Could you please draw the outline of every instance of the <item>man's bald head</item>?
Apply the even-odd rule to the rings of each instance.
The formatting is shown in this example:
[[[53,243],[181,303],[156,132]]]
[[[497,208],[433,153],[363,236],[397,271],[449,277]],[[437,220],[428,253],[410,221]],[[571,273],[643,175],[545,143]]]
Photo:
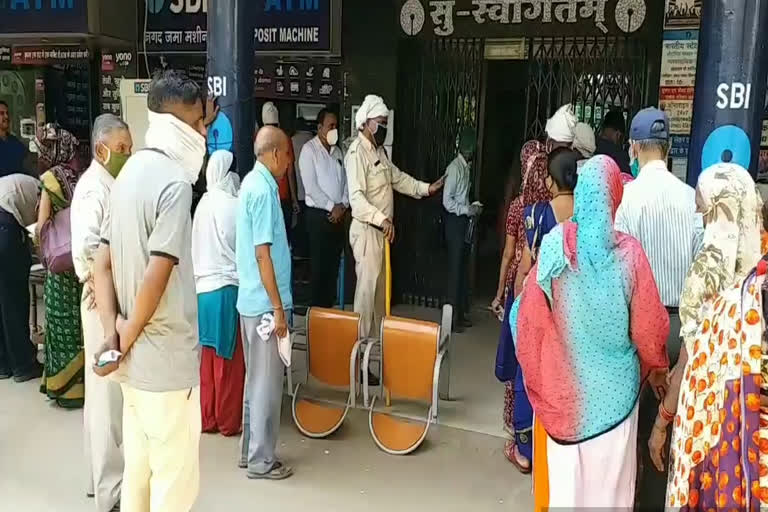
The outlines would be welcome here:
[[[290,141],[286,133],[279,128],[271,126],[264,126],[257,132],[254,149],[257,160],[268,168],[273,176],[280,178],[286,174],[292,162],[291,148]]]

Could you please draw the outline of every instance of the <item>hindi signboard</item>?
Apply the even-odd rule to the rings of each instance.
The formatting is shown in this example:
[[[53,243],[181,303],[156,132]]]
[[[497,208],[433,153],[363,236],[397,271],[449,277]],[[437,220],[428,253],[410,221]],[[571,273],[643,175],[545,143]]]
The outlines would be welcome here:
[[[34,65],[63,64],[72,63],[80,61],[87,61],[90,57],[90,53],[88,48],[80,46],[57,45],[41,46],[13,45],[12,50],[11,63],[15,65]]]
[[[145,12],[141,14],[146,17],[146,27],[139,26],[143,33],[138,41],[142,41],[147,52],[157,52],[190,51],[205,52],[207,39],[207,22],[208,0],[141,0],[147,3]]]
[[[695,83],[698,47],[698,31],[672,31],[664,33],[664,39],[662,49],[661,71],[660,87],[694,87]]]
[[[650,8],[646,0],[403,0],[400,11],[400,24],[404,35],[434,38],[453,37],[574,36],[626,35],[644,31],[652,24],[646,23]]]
[[[662,50],[659,104],[661,109],[666,111],[670,119],[670,134],[685,136],[686,143],[691,132],[691,124],[693,108],[694,88],[696,75],[698,44],[698,31],[693,30],[685,31],[665,31]],[[683,157],[681,153],[672,156]]]

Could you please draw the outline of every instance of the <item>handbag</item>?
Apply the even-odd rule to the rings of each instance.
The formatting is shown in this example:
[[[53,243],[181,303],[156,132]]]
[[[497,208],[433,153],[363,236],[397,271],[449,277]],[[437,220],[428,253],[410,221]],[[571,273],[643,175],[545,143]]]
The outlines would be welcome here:
[[[515,379],[518,367],[518,363],[515,351],[514,337],[509,324],[509,311],[514,303],[514,299],[508,298],[504,313],[502,324],[502,329],[497,349],[495,369],[495,375],[498,380],[504,383]],[[535,227],[531,249],[532,264],[534,264],[538,255],[538,250],[540,246],[540,230],[547,208],[543,208]],[[534,205],[530,216],[535,219],[536,205]]]
[[[74,270],[74,267],[71,248],[71,229],[70,208],[68,207],[59,211],[45,222],[40,231],[40,247],[42,263],[47,270],[52,273],[62,273]]]

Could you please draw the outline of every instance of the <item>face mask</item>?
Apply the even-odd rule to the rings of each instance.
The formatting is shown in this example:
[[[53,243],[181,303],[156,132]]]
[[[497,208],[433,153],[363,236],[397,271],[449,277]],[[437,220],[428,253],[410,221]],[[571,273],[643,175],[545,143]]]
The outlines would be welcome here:
[[[104,168],[109,172],[109,174],[116,178],[130,156],[126,154],[114,152],[107,147],[103,146],[108,150],[108,155],[107,159],[103,163]]]
[[[326,142],[331,146],[333,146],[337,144],[338,140],[338,129],[333,129],[329,131],[328,131],[326,135]]]
[[[639,162],[632,153],[632,147],[630,143],[629,153],[630,163],[630,169],[633,177],[636,179],[640,171]]]
[[[373,136],[377,146],[378,147],[382,146],[386,140],[388,127],[385,124],[375,123],[376,129],[371,132]]]

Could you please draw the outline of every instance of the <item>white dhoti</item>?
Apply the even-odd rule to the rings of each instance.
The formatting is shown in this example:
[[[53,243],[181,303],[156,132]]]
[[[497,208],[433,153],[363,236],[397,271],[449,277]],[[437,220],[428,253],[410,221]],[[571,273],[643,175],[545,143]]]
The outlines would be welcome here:
[[[97,376],[92,369],[94,356],[104,343],[104,334],[99,315],[96,309],[88,311],[86,304],[81,304],[81,313],[84,342],[85,367],[84,438],[84,450],[86,457],[86,465],[89,470],[87,492],[94,494],[97,512],[108,512],[119,502],[123,470],[123,448],[122,419],[123,399],[120,385],[111,379]]]
[[[637,466],[637,449],[638,405],[635,405],[633,411],[623,422],[607,432],[592,439],[572,445],[560,445],[548,437],[546,450],[549,484],[549,510],[573,510],[582,509],[631,510],[634,504]]]
[[[361,315],[360,336],[363,338],[379,336],[381,320],[385,313],[386,285],[384,246],[385,241],[383,233],[376,228],[353,219],[350,229],[350,243],[355,260],[357,280],[354,301],[354,311]]]

